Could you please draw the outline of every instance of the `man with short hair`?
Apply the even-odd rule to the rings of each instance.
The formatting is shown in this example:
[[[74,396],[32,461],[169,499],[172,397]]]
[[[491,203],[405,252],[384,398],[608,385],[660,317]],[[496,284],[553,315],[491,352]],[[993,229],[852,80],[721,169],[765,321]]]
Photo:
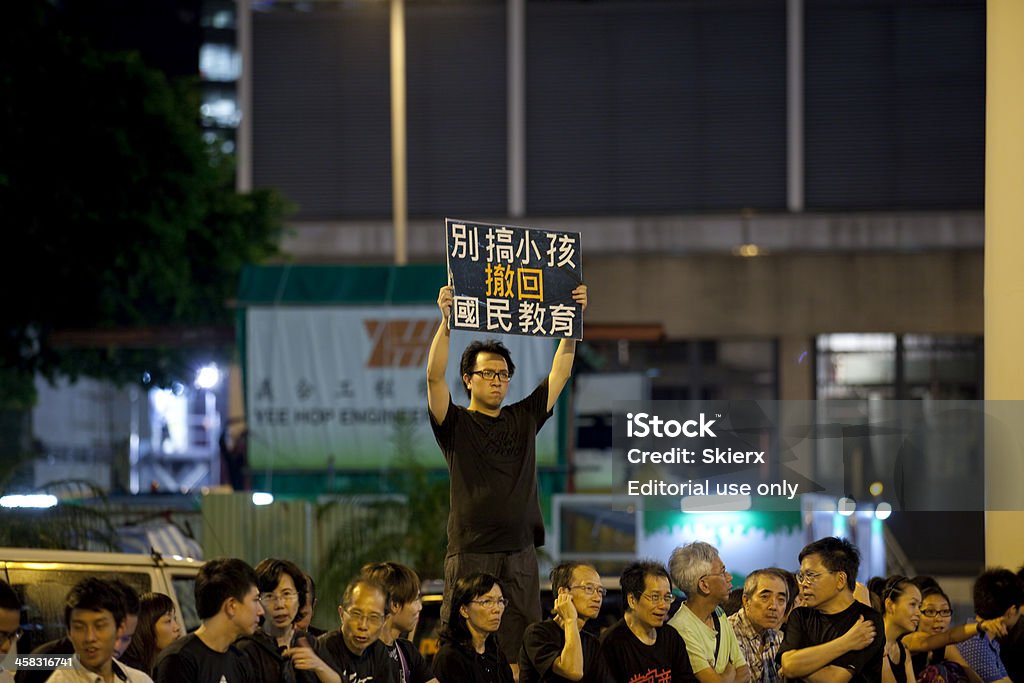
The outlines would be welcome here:
[[[300,619],[295,623],[296,630],[305,632],[314,637],[318,637],[326,632],[325,631],[312,625],[311,621],[315,613],[315,609],[317,601],[315,582],[310,574],[304,574],[306,582],[306,598],[299,612]]]
[[[14,683],[14,658],[17,653],[17,642],[23,633],[20,626],[21,614],[21,604],[15,592],[7,582],[0,578],[0,683]]]
[[[468,409],[454,404],[445,377],[448,361],[453,287],[441,287],[437,302],[443,317],[430,347],[427,366],[427,395],[431,426],[449,468],[451,506],[447,528],[448,550],[444,570],[444,596],[441,611],[441,623],[448,623],[452,588],[458,579],[480,571],[498,577],[509,602],[498,631],[499,642],[515,673],[523,634],[528,624],[541,620],[538,564],[535,548],[544,544],[544,526],[539,504],[536,470],[535,437],[550,415],[571,374],[576,341],[562,338],[554,355],[549,375],[523,400],[507,406],[502,405],[516,368],[506,347],[496,340],[472,342],[464,351],[460,365],[461,380],[469,400]],[[572,300],[586,310],[588,289],[582,284],[572,291]]]
[[[664,683],[697,682],[684,641],[674,628],[663,628],[673,599],[669,575],[663,565],[649,560],[631,563],[623,570],[620,580],[626,611],[624,617],[605,632],[601,639],[601,652],[615,681],[633,683]]]
[[[743,588],[740,609],[728,618],[750,671],[750,682],[755,683],[777,683],[780,679],[776,657],[783,638],[780,628],[786,613],[789,598],[788,587],[784,571],[775,567],[756,570],[747,575]]]
[[[178,683],[184,681],[200,683],[240,683],[254,679],[242,654],[233,644],[239,637],[253,635],[259,627],[264,611],[260,600],[257,576],[253,568],[239,558],[210,560],[203,565],[196,577],[194,587],[196,611],[202,623],[195,632],[177,640],[159,653],[154,670],[155,683]]]
[[[749,671],[735,634],[721,606],[729,597],[732,585],[732,576],[727,570],[716,548],[705,542],[699,541],[675,548],[670,558],[669,571],[675,585],[686,594],[686,599],[668,623],[683,637],[694,673],[701,683],[748,683]]]
[[[413,643],[406,638],[415,630],[422,607],[420,592],[420,579],[414,570],[397,562],[382,562],[363,565],[361,575],[379,582],[387,592],[390,601],[389,612],[381,631],[380,640],[386,650],[393,669],[400,676],[397,680],[401,683],[438,683],[428,665]]]
[[[116,589],[121,596],[125,609],[125,616],[124,629],[115,647],[115,657],[120,658],[127,649],[136,631],[141,605],[139,596],[135,589],[123,580],[115,577],[108,580],[112,587]]]
[[[878,612],[856,600],[853,595],[860,558],[859,550],[848,541],[834,537],[827,537],[806,545],[799,555],[800,567],[798,577],[803,605],[793,610],[786,623],[780,654],[781,672],[787,679],[816,683],[820,681],[865,683],[881,681],[882,657],[885,639],[882,617]]]
[[[339,629],[318,637],[321,657],[340,674],[343,683],[374,683],[398,681],[397,674],[392,670],[387,650],[379,639],[389,613],[387,590],[378,582],[362,575],[350,581],[345,590],[338,611],[341,623]]]
[[[126,628],[124,597],[119,589],[110,582],[95,578],[85,578],[72,588],[65,601],[65,623],[74,648],[74,654],[71,659],[71,668],[57,668],[48,679],[48,683],[113,683],[118,680],[130,683],[152,683],[152,679],[145,673],[117,662],[114,655],[118,640],[123,634]]]
[[[601,654],[599,640],[583,629],[586,621],[598,617],[606,590],[601,583],[601,577],[593,566],[570,560],[555,567],[550,571],[551,589],[555,598],[552,618],[529,626],[524,634],[523,643],[519,656],[519,683],[563,683],[567,681],[581,681],[585,683],[612,683],[613,679]]]
[[[975,580],[973,591],[974,609],[979,621],[1002,617],[1007,629],[1013,629],[1020,617],[1021,606],[1024,602],[1024,591],[1018,578],[1011,570],[999,568],[986,571]],[[1010,683],[1011,679],[1002,660],[1000,643],[981,630],[975,636],[957,644],[956,647],[967,663],[982,679],[986,683]]]

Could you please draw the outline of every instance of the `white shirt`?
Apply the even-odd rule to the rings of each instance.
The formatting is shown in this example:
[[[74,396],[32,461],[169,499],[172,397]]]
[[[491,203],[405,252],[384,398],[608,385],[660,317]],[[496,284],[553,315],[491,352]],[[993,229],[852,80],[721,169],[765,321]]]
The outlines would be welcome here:
[[[72,668],[55,670],[53,674],[47,679],[47,683],[105,683],[102,676],[86,669],[81,663],[76,653],[72,658]],[[126,683],[154,683],[148,674],[113,660],[111,662],[115,682],[120,681]]]

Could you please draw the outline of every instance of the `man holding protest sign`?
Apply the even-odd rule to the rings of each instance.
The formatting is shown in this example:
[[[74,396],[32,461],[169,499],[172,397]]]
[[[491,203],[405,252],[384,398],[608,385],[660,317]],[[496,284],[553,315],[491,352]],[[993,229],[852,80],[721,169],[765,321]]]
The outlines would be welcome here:
[[[461,359],[460,376],[469,400],[468,409],[454,404],[445,379],[449,353],[450,329],[454,287],[441,287],[437,302],[443,318],[431,344],[427,366],[428,405],[432,428],[449,466],[451,509],[448,522],[448,554],[445,561],[445,586],[441,617],[444,623],[449,619],[451,588],[458,578],[476,572],[488,572],[500,578],[503,595],[509,602],[502,615],[498,639],[509,661],[516,661],[526,626],[541,619],[539,576],[535,547],[544,544],[544,529],[537,493],[535,436],[549,416],[570,376],[575,353],[575,340],[563,338],[557,347],[550,372],[529,396],[514,404],[502,406],[515,370],[508,348],[496,340],[475,341],[467,347]],[[579,284],[571,292],[572,301],[583,310],[587,307],[587,287]]]

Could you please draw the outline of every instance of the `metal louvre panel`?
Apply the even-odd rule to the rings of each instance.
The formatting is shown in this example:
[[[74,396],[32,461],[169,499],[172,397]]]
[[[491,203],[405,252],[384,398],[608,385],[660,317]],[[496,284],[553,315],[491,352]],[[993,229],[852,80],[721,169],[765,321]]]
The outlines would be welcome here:
[[[806,205],[815,209],[947,209],[982,208],[984,196],[985,12],[984,0],[806,0],[805,55]]]
[[[507,144],[506,139],[506,14],[505,3],[407,3],[407,77],[408,189],[409,212],[411,216],[482,215],[504,215],[506,211]]]
[[[389,52],[387,3],[368,3],[356,6],[310,12],[289,11],[255,12],[253,16],[253,175],[255,187],[278,187],[298,208],[295,218],[307,220],[384,216],[391,214]]]
[[[527,4],[527,202],[529,213],[608,212],[612,213],[753,208],[780,209],[785,207],[786,157],[786,22],[784,1],[720,1],[532,3]]]

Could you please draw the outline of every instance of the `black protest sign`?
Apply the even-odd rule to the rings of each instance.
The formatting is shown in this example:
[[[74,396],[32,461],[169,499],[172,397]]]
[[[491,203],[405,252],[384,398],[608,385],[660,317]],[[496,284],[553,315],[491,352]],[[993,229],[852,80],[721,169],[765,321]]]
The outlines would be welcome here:
[[[454,292],[450,328],[490,333],[526,335],[549,338],[582,340],[582,310],[570,294],[582,281],[582,259],[580,233],[496,225],[446,218],[447,261]]]

